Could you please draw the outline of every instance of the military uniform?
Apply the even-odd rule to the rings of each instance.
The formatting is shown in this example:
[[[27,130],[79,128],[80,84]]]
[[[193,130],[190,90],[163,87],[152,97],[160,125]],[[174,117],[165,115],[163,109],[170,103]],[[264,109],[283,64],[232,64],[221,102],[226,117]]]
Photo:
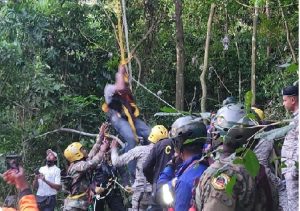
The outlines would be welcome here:
[[[111,155],[112,164],[115,166],[122,166],[128,164],[130,161],[135,160],[137,161],[136,172],[135,176],[136,175],[134,183],[132,187],[133,191],[132,202],[132,210],[146,210],[151,200],[152,185],[147,181],[143,173],[143,165],[152,148],[153,148],[153,144],[149,144],[151,145],[143,146],[138,146],[119,156],[116,148],[112,148]]]
[[[88,160],[81,160],[72,162],[68,169],[67,175],[72,177],[72,179],[70,191],[70,195],[65,199],[64,204],[64,211],[82,211],[82,210],[86,211],[89,205],[89,195],[91,180],[91,169],[97,166],[97,164],[101,162],[104,153],[100,151],[91,158],[90,156]],[[99,147],[98,144],[95,144],[89,155],[93,154],[97,151],[96,147]]]
[[[203,174],[200,178],[199,182],[196,186],[196,198],[195,200],[198,211],[245,211],[249,211],[272,210],[272,208],[266,205],[268,200],[266,194],[260,189],[256,185],[258,181],[253,177],[249,175],[244,166],[232,163],[235,155],[231,155],[231,156],[215,161]],[[232,196],[227,195],[225,188],[226,186],[233,177],[236,177],[236,182],[233,188]]]
[[[260,164],[264,166],[268,178],[271,185],[273,201],[275,207],[278,207],[278,210],[286,210],[287,208],[286,201],[287,195],[285,185],[283,181],[277,176],[276,176],[274,172],[270,167],[270,162],[272,154],[274,142],[275,139],[279,139],[284,137],[291,128],[291,125],[275,129],[265,132],[257,134],[257,136],[256,137],[260,139],[259,143],[255,146],[254,152],[256,155],[258,159]]]
[[[281,161],[285,167],[283,168],[282,169],[282,173],[285,179],[286,184],[287,196],[287,208],[289,208],[285,210],[292,210],[290,211],[298,210],[298,194],[299,188],[298,177],[299,177],[297,164],[298,166],[298,159],[299,151],[298,146],[299,142],[298,138],[299,134],[299,130],[298,111],[294,114],[293,121],[289,124],[293,127],[292,128],[288,133],[285,138],[281,152]]]

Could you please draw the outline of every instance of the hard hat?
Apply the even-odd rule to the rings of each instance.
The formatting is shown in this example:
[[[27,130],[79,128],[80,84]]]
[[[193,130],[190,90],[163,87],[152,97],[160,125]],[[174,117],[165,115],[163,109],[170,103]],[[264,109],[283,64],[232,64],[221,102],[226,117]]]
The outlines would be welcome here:
[[[240,146],[246,142],[254,133],[258,131],[262,127],[256,126],[256,123],[247,117],[246,112],[243,105],[239,103],[235,104],[230,104],[226,105],[219,109],[215,117],[214,121],[214,125],[217,130],[220,134],[220,135],[224,136],[224,143],[234,145],[234,147]]]
[[[263,120],[265,117],[264,112],[260,109],[255,107],[251,107],[251,108],[255,114],[259,117],[259,120]]]
[[[73,162],[79,160],[81,160],[84,156],[85,155],[81,152],[82,144],[78,142],[74,142],[71,144],[65,149],[64,154],[64,155],[69,162]]]
[[[172,125],[170,135],[173,139],[174,140],[175,148],[180,149],[181,149],[183,145],[190,143],[201,142],[205,143],[207,136],[207,132],[206,127],[201,118],[199,118],[192,116],[184,116],[186,117],[181,117],[176,120]]]
[[[155,144],[155,142],[156,144],[159,140],[164,139],[168,137],[168,130],[162,125],[158,125],[154,126],[151,130],[151,132],[148,138],[149,141]]]

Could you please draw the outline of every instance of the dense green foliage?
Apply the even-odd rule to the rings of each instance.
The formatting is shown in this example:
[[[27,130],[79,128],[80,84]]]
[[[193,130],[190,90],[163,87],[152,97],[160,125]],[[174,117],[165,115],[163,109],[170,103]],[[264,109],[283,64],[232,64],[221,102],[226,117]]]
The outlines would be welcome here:
[[[43,164],[46,149],[51,148],[59,152],[62,161],[62,151],[71,142],[79,139],[87,144],[92,143],[90,138],[70,133],[50,133],[44,136],[39,136],[62,126],[92,133],[97,133],[98,127],[106,118],[100,108],[103,101],[103,89],[106,83],[114,82],[114,75],[119,62],[119,51],[112,24],[117,24],[111,1],[101,1],[94,5],[80,4],[76,1],[66,0],[26,0],[16,3],[12,1],[0,3],[0,129],[0,153],[21,152],[29,172]],[[217,11],[214,17],[209,59],[209,69],[207,77],[208,93],[208,110],[216,110],[226,96],[233,95],[239,99],[239,70],[241,74],[241,96],[250,89],[252,18],[254,1],[225,1],[216,1]],[[286,37],[285,20],[289,27],[291,43],[294,50],[298,53],[298,3],[293,0],[282,0],[281,5],[285,15],[283,20],[278,3],[274,1],[270,2],[271,15],[268,19],[264,0],[260,2],[257,44],[257,104],[267,111],[267,117],[271,119],[282,119],[285,115],[281,102],[280,91],[283,86],[293,83],[298,77],[298,65],[293,63]],[[127,2],[127,15],[129,31],[130,48],[132,49],[149,29],[153,23],[160,21],[144,42],[138,47],[136,56],[141,63],[140,81],[155,93],[162,91],[161,97],[171,104],[175,105],[175,85],[176,65],[174,3],[170,0],[161,0],[143,1],[133,0]],[[183,15],[185,47],[185,110],[189,111],[194,94],[194,87],[196,87],[196,97],[193,104],[194,111],[200,112],[199,100],[201,91],[199,78],[203,61],[207,22],[211,1],[188,0],[183,3]],[[165,105],[140,86],[133,82],[133,89],[138,105],[141,109],[143,116],[149,124],[162,123],[170,124],[170,119],[152,116]],[[133,78],[138,79],[139,69],[135,59],[133,59]],[[226,34],[229,38],[229,48],[225,51],[222,41]],[[270,48],[270,55],[266,54],[268,44]]]

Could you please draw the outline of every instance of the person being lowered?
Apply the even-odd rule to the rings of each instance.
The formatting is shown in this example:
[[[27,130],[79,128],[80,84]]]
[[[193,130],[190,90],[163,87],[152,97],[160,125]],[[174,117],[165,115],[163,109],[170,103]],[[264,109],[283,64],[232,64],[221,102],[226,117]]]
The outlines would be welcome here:
[[[139,118],[139,110],[136,104],[132,93],[129,87],[128,79],[128,75],[126,71],[125,65],[120,65],[116,74],[116,80],[115,84],[107,84],[104,90],[105,102],[102,106],[102,110],[107,113],[111,123],[118,133],[127,143],[125,147],[125,152],[127,152],[131,149],[135,147],[139,142],[138,137],[142,137],[147,142],[150,132],[150,128]],[[128,167],[131,175],[134,177],[135,173],[135,162],[131,162]]]

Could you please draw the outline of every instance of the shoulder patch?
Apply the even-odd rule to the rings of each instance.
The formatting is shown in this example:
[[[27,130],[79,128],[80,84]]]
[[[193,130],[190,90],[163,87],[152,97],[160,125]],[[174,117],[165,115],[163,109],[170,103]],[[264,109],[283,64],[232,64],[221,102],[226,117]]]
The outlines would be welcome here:
[[[230,181],[230,177],[227,175],[223,173],[222,173],[216,177],[214,177],[211,179],[211,183],[213,187],[217,190],[224,190],[226,186],[229,182]]]

